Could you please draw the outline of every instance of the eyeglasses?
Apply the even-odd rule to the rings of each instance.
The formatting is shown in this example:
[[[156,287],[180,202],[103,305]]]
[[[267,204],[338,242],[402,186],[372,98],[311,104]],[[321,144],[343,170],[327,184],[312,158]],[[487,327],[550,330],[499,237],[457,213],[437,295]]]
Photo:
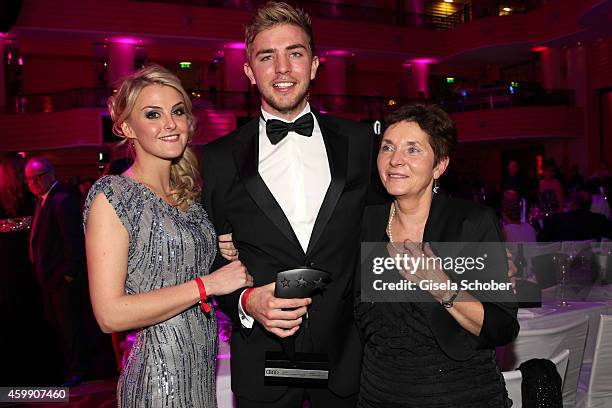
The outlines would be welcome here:
[[[33,181],[38,180],[50,172],[48,171],[46,171],[44,172],[30,176],[25,175],[26,180],[31,181]]]

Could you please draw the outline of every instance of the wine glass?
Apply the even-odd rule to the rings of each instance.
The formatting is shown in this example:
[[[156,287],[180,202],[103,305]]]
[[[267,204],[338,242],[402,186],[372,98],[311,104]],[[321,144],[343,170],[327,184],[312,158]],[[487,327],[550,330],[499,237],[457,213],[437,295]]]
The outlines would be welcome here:
[[[557,276],[558,299],[557,306],[562,307],[566,307],[570,305],[566,299],[566,291],[567,279],[572,258],[570,255],[561,253],[555,255],[556,274]]]

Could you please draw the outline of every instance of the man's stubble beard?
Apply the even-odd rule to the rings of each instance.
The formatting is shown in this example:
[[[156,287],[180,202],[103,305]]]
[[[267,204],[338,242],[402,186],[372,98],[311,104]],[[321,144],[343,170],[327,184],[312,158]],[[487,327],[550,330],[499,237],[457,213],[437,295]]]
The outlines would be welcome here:
[[[300,105],[308,99],[310,82],[305,88],[301,94],[297,95],[294,101],[288,106],[282,106],[276,101],[272,98],[267,97],[266,95],[262,93],[263,98],[267,105],[284,115],[292,113],[300,113],[295,111],[299,109],[301,111]]]

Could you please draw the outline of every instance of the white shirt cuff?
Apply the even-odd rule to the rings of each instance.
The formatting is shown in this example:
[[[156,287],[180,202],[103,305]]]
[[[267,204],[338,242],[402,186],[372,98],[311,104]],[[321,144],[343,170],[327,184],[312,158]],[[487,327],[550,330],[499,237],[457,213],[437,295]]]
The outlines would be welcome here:
[[[244,328],[246,328],[250,329],[253,327],[254,319],[245,312],[242,306],[242,298],[246,290],[247,289],[243,290],[240,296],[238,304],[238,315],[241,323]]]

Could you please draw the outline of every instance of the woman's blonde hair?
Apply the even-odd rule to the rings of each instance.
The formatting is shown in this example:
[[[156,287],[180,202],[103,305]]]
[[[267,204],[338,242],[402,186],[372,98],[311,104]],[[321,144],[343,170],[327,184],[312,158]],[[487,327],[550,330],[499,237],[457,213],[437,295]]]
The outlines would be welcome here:
[[[113,134],[125,139],[122,143],[128,140],[121,127],[133,111],[136,101],[142,90],[149,85],[163,85],[172,87],[182,95],[189,124],[188,133],[188,140],[191,141],[195,130],[196,123],[192,110],[192,104],[189,96],[182,86],[180,80],[173,74],[163,67],[153,64],[144,67],[125,78],[116,93],[108,99],[109,112],[113,121]],[[188,146],[181,156],[172,161],[170,175],[171,195],[177,207],[185,208],[190,200],[197,201],[201,190],[201,186],[197,158],[193,151]]]

